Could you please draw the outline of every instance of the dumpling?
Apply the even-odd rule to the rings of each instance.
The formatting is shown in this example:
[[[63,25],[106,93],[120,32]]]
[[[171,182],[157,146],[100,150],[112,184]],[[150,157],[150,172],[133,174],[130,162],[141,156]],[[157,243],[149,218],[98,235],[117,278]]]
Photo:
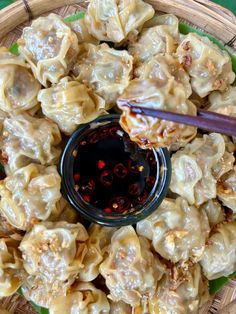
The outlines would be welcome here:
[[[190,257],[195,262],[201,258],[205,247],[206,240],[210,231],[208,220],[205,212],[200,210],[193,206],[189,206],[186,200],[181,198],[173,199],[168,199],[166,198],[152,215],[137,223],[137,232],[138,234],[147,238],[152,241],[152,244],[156,252],[158,253],[164,258],[174,263],[187,261]]]
[[[128,51],[134,58],[134,63],[140,63],[146,61],[152,57],[160,53],[169,53],[171,54],[175,52],[177,48],[179,39],[178,21],[177,17],[171,14],[165,14],[167,15],[156,16],[145,24],[144,27],[138,37],[136,41],[131,42],[128,47]],[[146,25],[151,23],[155,24],[149,27]]]
[[[232,116],[236,116],[236,86],[230,86],[226,91],[222,92],[216,91],[210,94],[209,97],[209,102],[210,106],[209,106],[208,110],[211,111],[226,115]]]
[[[165,275],[158,286],[157,294],[150,300],[149,305],[149,313],[152,314],[160,313],[171,314],[195,314],[199,313],[200,307],[207,302],[209,298],[208,287],[208,281],[202,276],[201,271],[199,264],[196,264],[187,271],[186,270],[182,278],[173,278],[169,272]],[[179,280],[179,284],[178,282],[176,286],[176,280]]]
[[[198,206],[210,199],[216,198],[216,179],[213,175],[213,168],[222,158],[225,152],[225,143],[222,135],[216,133],[212,133],[209,135],[204,135],[203,138],[196,138],[191,143],[186,145],[185,148],[173,154],[171,159],[172,163],[172,177],[170,187],[171,191],[178,194],[187,200],[190,205],[194,204]]]
[[[203,269],[204,273],[209,280],[212,280],[223,276],[227,276],[231,274],[236,271],[236,222],[230,222],[228,223],[224,223],[217,227],[217,228],[214,232],[209,239],[208,244],[205,250],[202,258],[200,263]]]
[[[40,17],[32,22],[31,26],[24,28],[22,36],[18,41],[20,53],[29,64],[35,76],[42,85],[46,87],[49,82],[54,84],[59,82],[59,79],[67,75],[74,62],[78,52],[78,40],[76,34],[64,23],[60,17],[54,14],[51,14],[46,17]]]
[[[61,134],[56,124],[48,119],[42,118],[38,119],[27,114],[23,114],[8,118],[4,120],[2,151],[2,157],[4,164],[6,173],[9,174],[33,162],[41,163],[43,165],[51,165],[56,164],[59,158],[61,150],[58,146],[61,141]]]
[[[132,306],[138,306],[142,300],[142,298],[146,298],[153,295],[157,286],[157,282],[162,276],[165,269],[157,257],[154,256],[150,249],[150,245],[147,239],[141,237],[139,238],[131,225],[126,227],[123,227],[116,231],[112,236],[110,248],[108,251],[108,255],[100,266],[100,272],[106,281],[106,285],[110,291],[110,299],[115,302],[119,301],[123,301]]]
[[[133,313],[132,308],[131,306],[121,301],[117,302],[110,301],[110,314],[131,314]]]
[[[184,145],[196,135],[196,128],[147,116],[132,113],[129,106],[126,106],[127,101],[130,105],[134,104],[138,106],[171,111],[184,114],[196,115],[196,107],[191,102],[186,99],[186,93],[182,85],[175,81],[174,76],[168,80],[147,79],[141,80],[136,79],[130,82],[129,86],[117,101],[118,107],[123,111],[120,119],[120,123],[122,127],[129,135],[132,141],[136,142],[142,149],[165,147],[177,142],[181,145]]]
[[[102,44],[98,46],[90,44],[85,44],[80,46],[80,51],[79,56],[73,70],[74,75],[76,76],[76,80],[92,88],[97,94],[105,99],[106,103],[106,109],[110,109],[115,104],[118,97],[122,94],[124,90],[129,84],[133,68],[133,59],[126,50],[116,50],[111,48],[106,44]]]
[[[31,164],[18,170],[0,182],[0,194],[1,198],[0,203],[0,211],[11,225],[22,230],[28,230],[37,222],[41,220],[46,220],[56,209],[56,203],[60,200],[61,196],[60,190],[61,186],[61,179],[57,171],[56,166],[51,166],[47,167],[35,164]]]
[[[99,40],[98,40],[90,34],[84,18],[77,20],[69,23],[70,28],[74,31],[77,36],[78,40],[78,44],[87,43],[98,44],[99,42]]]
[[[95,286],[91,283],[85,283],[81,282],[74,285],[72,287],[67,295],[55,298],[50,305],[49,309],[51,314],[61,314],[63,308],[63,314],[110,314],[110,306],[105,293],[100,290],[95,288]]]
[[[25,275],[22,262],[21,255],[18,249],[19,241],[13,239],[9,237],[5,237],[0,239],[0,298],[9,296],[15,293],[21,285]]]
[[[210,226],[211,228],[225,220],[225,215],[224,210],[221,204],[215,199],[216,200],[210,200],[205,203],[202,205],[201,206],[201,210],[206,212]]]
[[[71,81],[67,78],[63,78],[58,84],[51,87],[47,89],[43,89],[39,92],[38,99],[41,103],[41,106],[44,114],[58,125],[61,131],[68,135],[70,135],[79,125],[87,123],[95,119],[99,116],[106,113],[105,106],[105,101],[91,90],[84,85],[75,81]]]
[[[193,33],[189,33],[188,35],[184,37],[180,45],[177,50],[177,55],[179,59],[180,63],[182,63],[189,74],[191,78],[191,84],[193,89],[197,94],[203,98],[209,94],[213,91],[218,90],[222,91],[226,89],[229,85],[233,83],[235,78],[235,75],[232,69],[232,63],[229,55],[224,51],[210,41],[207,37],[198,35]]]
[[[8,113],[15,114],[30,110],[30,109],[34,108],[38,109],[37,95],[40,89],[40,85],[28,69],[28,67],[24,61],[22,57],[13,55],[4,47],[0,47],[0,109]]]
[[[155,12],[151,5],[148,4],[141,0],[91,0],[89,4],[85,18],[89,31],[93,36],[99,40],[106,41],[110,41],[115,43],[119,43],[125,39],[129,36],[136,34],[146,21],[152,18]]]
[[[135,74],[137,78],[142,79],[153,79],[160,80],[164,81],[173,80],[178,84],[184,89],[186,94],[187,99],[192,93],[192,89],[189,81],[190,77],[179,62],[177,58],[174,58],[171,54],[165,53],[167,54],[158,54],[154,57],[151,58],[145,62],[143,62],[140,66],[135,69]]]
[[[77,211],[73,208],[71,206],[62,196],[59,201],[56,204],[56,209],[54,210],[53,211],[47,220],[50,221],[65,221],[69,223],[73,223],[80,222],[81,219],[79,215],[78,216],[78,211]]]
[[[79,275],[79,280],[87,282],[94,280],[99,274],[99,267],[103,260],[107,248],[111,241],[112,234],[116,231],[116,228],[106,227],[101,226],[92,224],[88,230],[89,238],[86,244],[87,244],[88,250],[84,258],[84,264],[85,266],[83,270]]]
[[[217,196],[219,199],[223,204],[225,206],[229,208],[235,213],[236,213],[236,166],[234,166],[234,168],[230,171],[221,177],[217,184]]]
[[[86,240],[89,238],[87,232],[81,223],[74,224],[70,224],[66,222],[59,222],[55,223],[49,222],[46,222],[35,225],[31,231],[25,235],[19,247],[22,252],[24,268],[29,275],[22,288],[23,292],[27,299],[31,300],[37,304],[44,307],[48,307],[51,301],[55,297],[65,295],[71,285],[75,280],[78,274],[84,268],[83,260],[87,251]]]

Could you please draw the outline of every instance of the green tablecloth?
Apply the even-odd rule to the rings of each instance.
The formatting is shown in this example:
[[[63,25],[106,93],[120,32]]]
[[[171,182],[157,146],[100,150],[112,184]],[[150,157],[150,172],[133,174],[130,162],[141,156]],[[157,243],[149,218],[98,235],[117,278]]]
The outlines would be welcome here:
[[[236,16],[236,0],[213,0],[214,2],[222,5],[223,6],[224,6],[232,11]],[[0,9],[14,2],[14,0],[0,0]],[[66,4],[66,1],[65,2]]]

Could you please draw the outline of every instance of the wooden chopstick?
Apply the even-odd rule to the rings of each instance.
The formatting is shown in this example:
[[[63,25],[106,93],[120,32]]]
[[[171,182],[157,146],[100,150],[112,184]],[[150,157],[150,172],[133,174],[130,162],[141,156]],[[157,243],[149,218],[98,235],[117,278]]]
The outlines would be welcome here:
[[[118,102],[119,105],[124,106],[128,106],[132,113],[150,116],[169,121],[175,122],[181,124],[189,125],[205,130],[213,132],[222,133],[231,136],[236,136],[236,118],[212,112],[206,110],[198,109],[198,115],[196,116],[188,115],[166,111],[156,109],[140,107],[136,103],[134,104],[125,100],[120,99]]]

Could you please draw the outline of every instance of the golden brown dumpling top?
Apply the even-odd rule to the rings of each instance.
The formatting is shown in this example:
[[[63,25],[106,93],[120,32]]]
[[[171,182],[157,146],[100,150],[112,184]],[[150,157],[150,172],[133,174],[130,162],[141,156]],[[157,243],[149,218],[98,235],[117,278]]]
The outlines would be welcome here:
[[[41,103],[42,108],[43,112],[47,117],[56,122],[62,132],[69,135],[78,128],[79,125],[87,123],[95,119],[101,115],[106,114],[106,107],[104,99],[103,99],[92,91],[91,89],[80,83],[76,81],[71,81],[67,78],[64,78],[57,84],[52,87],[47,89],[43,89],[39,92],[38,99]]]
[[[47,86],[48,82],[53,83],[58,83],[60,78],[68,74],[78,53],[78,40],[75,34],[62,20],[57,14],[51,14],[46,17],[40,17],[32,22],[31,26],[24,28],[22,36],[18,41],[20,53],[30,65],[35,76],[42,85]]]
[[[22,57],[13,55],[6,48],[2,47],[0,49],[0,109],[4,111],[4,112],[17,114],[31,109],[36,107],[38,103],[37,100],[37,94],[40,89],[40,85],[29,70],[27,66]]]
[[[89,31],[93,36],[99,40],[110,41],[117,43],[122,41],[127,38],[127,36],[137,32],[143,25],[146,21],[152,18],[154,14],[154,10],[151,5],[148,4],[141,0],[91,0],[87,10],[87,14],[85,18]]]
[[[168,80],[152,79],[138,80],[136,79],[131,82],[128,87],[118,100],[118,106],[123,112],[120,119],[120,123],[122,127],[129,135],[132,141],[136,142],[141,148],[145,149],[154,147],[156,148],[169,146],[179,141],[181,144],[189,141],[196,133],[196,128],[183,125],[139,114],[133,114],[128,106],[122,105],[126,102],[137,105],[138,106],[171,111],[185,114],[196,115],[196,108],[190,101],[186,100],[186,93],[182,85],[175,82],[173,77]]]

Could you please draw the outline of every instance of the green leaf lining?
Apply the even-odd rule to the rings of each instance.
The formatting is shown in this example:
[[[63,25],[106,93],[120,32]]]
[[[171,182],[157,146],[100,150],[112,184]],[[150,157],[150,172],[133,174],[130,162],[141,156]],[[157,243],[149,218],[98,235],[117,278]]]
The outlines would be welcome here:
[[[9,49],[10,52],[15,55],[19,55],[19,47],[17,42],[13,43]]]
[[[0,3],[0,9],[2,9],[7,6],[13,3],[15,0],[1,0]]]
[[[78,12],[65,18],[64,17],[64,21],[69,22],[73,22],[77,20],[82,19],[85,17],[86,12],[82,11]]]

